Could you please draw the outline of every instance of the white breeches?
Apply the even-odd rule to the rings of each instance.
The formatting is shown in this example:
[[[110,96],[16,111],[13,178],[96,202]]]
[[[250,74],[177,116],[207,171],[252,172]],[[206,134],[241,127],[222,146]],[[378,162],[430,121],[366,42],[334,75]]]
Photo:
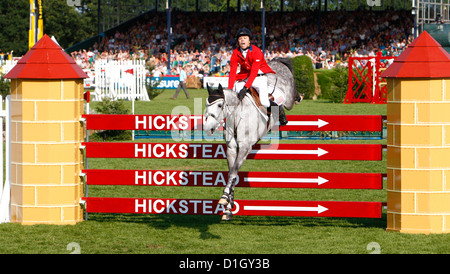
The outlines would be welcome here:
[[[260,99],[261,103],[264,107],[270,107],[270,105],[268,93],[268,83],[267,76],[263,75],[261,76],[257,76],[253,82],[252,86],[259,94]],[[239,81],[234,83],[234,91],[238,93],[244,86],[246,82],[244,81]]]

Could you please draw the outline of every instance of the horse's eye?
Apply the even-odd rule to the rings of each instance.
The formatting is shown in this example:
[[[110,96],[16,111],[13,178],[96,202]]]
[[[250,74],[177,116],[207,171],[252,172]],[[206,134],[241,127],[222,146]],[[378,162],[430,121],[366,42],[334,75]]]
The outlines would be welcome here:
[[[221,108],[222,108],[222,104],[218,104],[218,107]]]

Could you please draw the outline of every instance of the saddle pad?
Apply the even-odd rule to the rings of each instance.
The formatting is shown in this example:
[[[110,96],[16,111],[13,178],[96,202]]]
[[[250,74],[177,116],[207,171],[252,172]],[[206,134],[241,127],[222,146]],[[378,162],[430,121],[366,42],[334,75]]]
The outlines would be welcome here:
[[[252,87],[250,87],[250,93],[247,93],[246,96],[248,96],[251,100],[260,113],[265,119],[267,121],[270,114],[268,113],[267,112],[267,108],[263,106],[262,105],[260,101],[259,95],[257,91]],[[270,97],[269,96],[269,100],[271,100],[274,98]]]
[[[286,101],[286,98],[283,92],[282,92],[278,89],[275,88],[274,90],[272,87],[273,93],[272,91],[271,97],[273,97],[274,98],[270,100],[272,100],[280,106],[284,105]]]

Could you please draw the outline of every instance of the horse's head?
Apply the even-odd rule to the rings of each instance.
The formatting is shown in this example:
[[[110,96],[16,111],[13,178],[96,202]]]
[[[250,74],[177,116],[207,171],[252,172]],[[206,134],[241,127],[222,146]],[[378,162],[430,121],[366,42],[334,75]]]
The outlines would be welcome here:
[[[206,111],[205,116],[206,120],[204,126],[204,130],[208,136],[213,134],[220,125],[224,118],[224,113],[225,97],[223,89],[220,83],[218,89],[213,89],[207,84],[207,88],[209,96],[206,101]]]

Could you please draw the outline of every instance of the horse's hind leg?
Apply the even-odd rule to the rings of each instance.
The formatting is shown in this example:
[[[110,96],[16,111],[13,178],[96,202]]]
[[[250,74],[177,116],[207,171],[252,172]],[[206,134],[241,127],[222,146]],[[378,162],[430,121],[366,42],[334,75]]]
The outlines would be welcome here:
[[[232,214],[232,209],[234,206],[234,190],[230,195],[230,201],[226,207],[224,211],[222,216],[222,220],[223,220],[227,221],[232,219],[233,213]]]
[[[222,220],[227,220],[225,221],[231,220],[233,215],[232,210],[234,206],[234,190],[235,186],[236,178],[235,178],[227,183],[227,187],[225,188],[224,193],[218,203],[225,206],[225,208],[222,216]]]
[[[237,178],[235,177],[229,179],[225,188],[224,189],[223,194],[220,199],[218,203],[221,205],[227,206],[228,205],[232,202],[232,197],[234,197],[234,191],[235,185]]]

